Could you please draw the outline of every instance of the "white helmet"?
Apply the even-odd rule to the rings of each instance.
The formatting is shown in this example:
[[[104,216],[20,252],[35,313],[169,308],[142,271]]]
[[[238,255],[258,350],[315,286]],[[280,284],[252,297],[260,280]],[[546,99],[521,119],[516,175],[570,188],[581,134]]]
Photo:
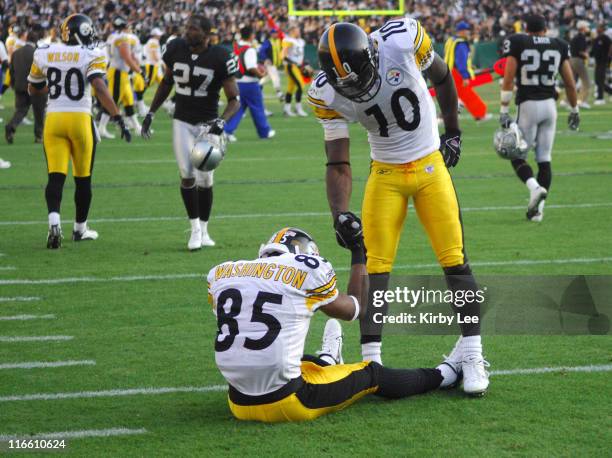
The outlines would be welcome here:
[[[310,235],[301,229],[293,227],[286,227],[272,235],[268,242],[260,246],[259,253],[260,258],[290,253],[319,256],[319,250],[316,244]]]
[[[225,135],[218,136],[203,132],[196,140],[194,145],[190,153],[190,161],[195,168],[201,171],[211,171],[218,167],[225,155],[226,144]]]
[[[512,160],[521,158],[525,158],[529,148],[527,143],[524,139],[522,134],[517,124],[513,121],[508,128],[499,128],[494,135],[494,147],[499,156],[505,159]]]

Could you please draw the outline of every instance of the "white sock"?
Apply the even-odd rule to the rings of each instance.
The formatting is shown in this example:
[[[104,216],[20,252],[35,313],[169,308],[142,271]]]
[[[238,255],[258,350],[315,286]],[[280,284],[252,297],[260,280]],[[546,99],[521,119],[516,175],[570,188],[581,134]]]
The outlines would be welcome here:
[[[482,356],[482,352],[481,335],[475,336],[467,336],[462,337],[461,341],[461,345],[463,350],[464,358],[470,356]]]
[[[192,231],[197,231],[201,230],[200,221],[200,219],[198,218],[193,218],[195,219],[190,219],[190,222]]]
[[[335,365],[337,364],[333,357],[330,355],[325,354],[318,357],[331,365]]]
[[[207,233],[207,229],[208,221],[206,221],[200,220],[200,223],[201,229],[203,233]]]
[[[145,105],[144,100],[140,100],[136,102],[138,103],[137,104],[139,111],[145,111]]]
[[[100,130],[102,131],[106,130],[107,125],[110,119],[110,117],[108,114],[104,113],[101,116],[99,126]]]
[[[284,107],[285,111],[291,111],[292,108],[290,103],[285,103]]]
[[[537,181],[533,176],[526,181],[526,185],[530,191],[533,191],[541,186],[539,184]]]
[[[440,387],[446,387],[455,382],[457,378],[457,373],[447,364],[442,364],[436,367],[441,373],[443,380],[440,385]]]
[[[381,351],[382,342],[369,342],[361,345],[362,351],[362,358],[364,361],[368,360],[382,364]]]
[[[86,222],[80,223],[75,222],[73,227],[75,232],[82,233],[86,230]]]
[[[136,114],[133,115],[129,117],[131,119],[132,125],[134,129],[139,129],[140,127],[137,116]]]
[[[49,224],[50,227],[54,225],[60,225],[60,214],[57,212],[52,212],[48,214],[48,218]]]

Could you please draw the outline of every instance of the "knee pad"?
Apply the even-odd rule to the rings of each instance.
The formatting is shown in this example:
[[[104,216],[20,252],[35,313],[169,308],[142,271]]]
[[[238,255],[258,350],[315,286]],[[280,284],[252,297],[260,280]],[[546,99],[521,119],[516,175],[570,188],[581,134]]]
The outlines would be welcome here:
[[[196,171],[195,174],[195,183],[197,187],[202,188],[209,188],[213,186],[213,171],[206,172]]]

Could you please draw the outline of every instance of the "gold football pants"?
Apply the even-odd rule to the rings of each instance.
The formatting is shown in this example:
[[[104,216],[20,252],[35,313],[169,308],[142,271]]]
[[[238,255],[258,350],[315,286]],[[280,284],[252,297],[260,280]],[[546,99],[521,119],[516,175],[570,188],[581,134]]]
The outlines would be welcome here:
[[[95,150],[95,139],[93,122],[90,114],[78,112],[52,112],[46,114],[43,136],[44,150],[47,162],[48,173],[57,173],[68,174],[69,161],[72,160],[73,177],[87,177],[91,175]]]
[[[159,84],[163,78],[163,76],[159,70],[159,65],[145,64],[145,73],[148,83],[147,88],[156,83]]]
[[[413,162],[402,164],[390,164],[373,161],[365,190],[362,212],[364,239],[367,250],[367,270],[370,274],[391,272],[395,259],[404,222],[407,214],[409,198],[412,198],[419,219],[424,227],[437,258],[442,267],[450,267],[464,264],[463,233],[459,206],[452,180],[439,151],[435,152]]]
[[[285,70],[288,77],[287,80],[287,93],[292,94],[296,92],[302,93],[305,84],[302,73],[300,69],[297,65],[293,64],[285,64]]]
[[[118,70],[112,67],[107,70],[108,83],[108,87],[115,102],[124,106],[125,107],[129,107],[134,105],[134,96],[130,82],[130,78],[128,72]]]
[[[255,405],[239,405],[228,399],[230,410],[237,419],[267,422],[294,422],[314,419],[323,415],[341,410],[355,402],[367,394],[375,392],[379,386],[372,386],[372,377],[368,369],[369,361],[353,364],[321,366],[309,361],[303,361],[301,366],[302,378],[305,382],[299,390],[275,402]]]

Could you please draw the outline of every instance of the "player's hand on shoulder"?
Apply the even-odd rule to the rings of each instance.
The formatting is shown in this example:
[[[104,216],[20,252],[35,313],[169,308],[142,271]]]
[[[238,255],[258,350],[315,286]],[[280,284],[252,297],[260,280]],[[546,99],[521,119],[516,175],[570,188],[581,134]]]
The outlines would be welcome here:
[[[132,138],[130,132],[126,126],[123,117],[120,115],[116,115],[111,118],[111,121],[115,123],[119,129],[121,133],[121,138],[125,140],[126,142],[130,143]]]
[[[143,120],[141,128],[141,136],[146,139],[150,139],[152,133],[151,129],[151,125],[153,120],[153,113],[149,112],[147,114]]]
[[[568,117],[568,125],[569,129],[573,131],[577,131],[579,128],[580,121],[579,114],[578,112],[571,112]]]
[[[445,165],[449,168],[456,166],[460,158],[461,152],[461,131],[457,129],[450,129],[441,136],[440,140],[441,144],[440,148],[444,159]]]
[[[500,126],[505,129],[509,128],[510,126],[514,121],[512,117],[507,113],[500,113],[499,122]]]
[[[334,227],[338,244],[342,247],[347,249],[352,250],[363,246],[363,227],[360,218],[351,212],[342,212],[337,215],[334,222]]]

